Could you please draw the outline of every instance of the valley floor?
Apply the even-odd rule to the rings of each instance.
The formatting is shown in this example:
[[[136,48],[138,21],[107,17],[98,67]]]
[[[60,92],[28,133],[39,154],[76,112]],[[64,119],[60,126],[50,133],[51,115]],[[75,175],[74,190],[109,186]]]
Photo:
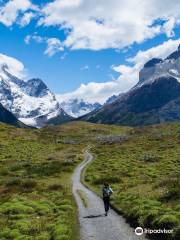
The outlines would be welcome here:
[[[79,227],[77,217],[77,208],[72,193],[71,177],[74,170],[83,159],[82,150],[89,145],[93,146],[91,150],[95,158],[85,173],[85,183],[99,194],[102,183],[107,180],[115,191],[111,203],[117,208],[134,224],[151,228],[166,228],[174,230],[173,236],[166,235],[168,239],[178,239],[179,214],[180,206],[178,202],[179,196],[179,187],[180,131],[180,123],[159,125],[145,128],[134,128],[94,124],[82,122],[74,122],[59,126],[40,129],[19,129],[6,125],[0,124],[0,240],[74,240],[79,239]],[[86,201],[81,191],[78,193],[86,206]]]
[[[112,205],[117,209],[135,226],[141,226],[142,228],[157,229],[169,229],[174,232],[170,234],[156,234],[150,236],[155,239],[179,239],[180,229],[180,207],[179,203],[180,197],[180,123],[167,124],[131,129],[124,140],[108,137],[102,137],[98,143],[92,149],[95,159],[86,171],[85,178],[85,183],[96,192],[99,193],[103,182],[108,182],[114,190],[112,198]]]

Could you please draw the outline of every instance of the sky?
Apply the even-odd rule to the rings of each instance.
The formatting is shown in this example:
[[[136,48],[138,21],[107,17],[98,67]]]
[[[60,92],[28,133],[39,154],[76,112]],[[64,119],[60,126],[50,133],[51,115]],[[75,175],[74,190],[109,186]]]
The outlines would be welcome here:
[[[74,0],[4,0],[0,0],[0,66],[5,63],[9,66],[10,72],[21,78],[26,80],[32,78],[41,78],[56,95],[59,101],[67,100],[71,98],[81,98],[87,101],[104,103],[108,97],[127,91],[137,83],[139,71],[148,60],[154,57],[164,58],[173,51],[176,50],[180,42],[180,0],[174,0]]]

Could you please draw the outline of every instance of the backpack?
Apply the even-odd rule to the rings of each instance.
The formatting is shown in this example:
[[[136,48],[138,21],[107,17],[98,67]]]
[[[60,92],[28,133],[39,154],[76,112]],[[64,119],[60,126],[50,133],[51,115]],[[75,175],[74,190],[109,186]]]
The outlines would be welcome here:
[[[110,197],[112,193],[112,192],[111,188],[107,187],[103,187],[103,197]]]

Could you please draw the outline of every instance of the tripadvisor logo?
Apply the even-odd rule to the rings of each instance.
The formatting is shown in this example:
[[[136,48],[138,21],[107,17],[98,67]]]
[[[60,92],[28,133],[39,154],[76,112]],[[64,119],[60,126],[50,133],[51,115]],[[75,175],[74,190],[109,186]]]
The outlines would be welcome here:
[[[138,226],[135,230],[135,234],[139,236],[143,234],[144,230],[143,232],[143,228],[139,227]]]
[[[144,229],[140,227],[137,227],[135,230],[135,234],[139,236],[143,234],[143,233],[148,234],[171,234],[173,233],[173,229],[146,229],[146,228]]]

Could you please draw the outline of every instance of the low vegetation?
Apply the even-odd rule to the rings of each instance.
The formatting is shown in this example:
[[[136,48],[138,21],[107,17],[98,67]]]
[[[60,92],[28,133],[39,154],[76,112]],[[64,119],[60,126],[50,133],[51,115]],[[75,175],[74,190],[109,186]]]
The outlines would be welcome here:
[[[39,130],[35,129],[19,129],[6,125],[0,124],[0,240],[74,240],[79,239],[79,229],[77,215],[76,205],[72,196],[71,185],[71,176],[73,171],[76,166],[83,158],[83,149],[90,143],[94,142],[98,135],[117,135],[120,131],[124,132],[124,129],[111,126],[97,125],[80,122],[78,123],[71,123],[55,127],[47,127]],[[80,193],[84,200],[86,202],[84,195]]]
[[[108,181],[114,190],[112,198],[112,204],[123,213],[126,218],[135,226],[140,226],[152,229],[173,229],[173,234],[166,234],[162,236],[158,234],[150,237],[161,239],[179,239],[180,235],[180,203],[179,205],[180,194],[180,123],[174,124],[167,124],[133,129],[128,131],[128,137],[121,141],[112,141],[112,137],[109,143],[105,137],[102,141],[97,142],[92,150],[96,159],[93,162],[87,169],[85,175],[85,183],[98,193],[100,193],[100,189],[104,181]]]
[[[39,130],[35,129],[17,129],[13,127],[1,124],[0,131],[0,240],[79,240],[79,230],[76,205],[73,198],[71,188],[71,176],[74,169],[83,159],[83,149],[90,145],[92,146],[91,150],[95,157],[93,163],[88,166],[84,176],[85,183],[99,194],[103,182],[107,181],[111,184],[114,191],[112,198],[112,204],[123,213],[132,224],[155,229],[159,228],[174,229],[173,235],[165,234],[162,239],[179,239],[180,209],[179,201],[180,193],[179,179],[180,141],[180,123],[159,125],[141,128],[133,128],[93,124],[81,122],[75,122],[55,127],[47,127]],[[86,207],[86,199],[83,193],[78,192]]]
[[[80,189],[78,189],[77,192],[85,208],[89,207],[88,206],[88,203],[87,198],[84,192]]]

